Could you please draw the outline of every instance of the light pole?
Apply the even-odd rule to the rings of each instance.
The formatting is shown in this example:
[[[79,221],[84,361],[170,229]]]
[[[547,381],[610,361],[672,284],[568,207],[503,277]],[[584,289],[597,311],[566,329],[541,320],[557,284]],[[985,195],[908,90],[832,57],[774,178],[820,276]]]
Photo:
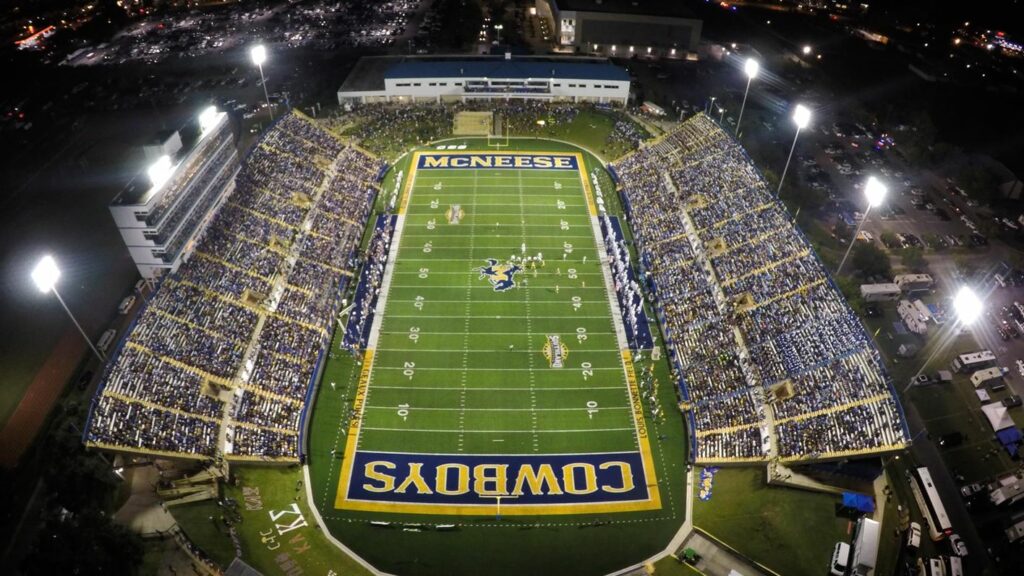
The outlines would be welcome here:
[[[888,192],[888,188],[874,176],[870,176],[865,184],[864,192],[868,205],[851,241],[849,246],[835,273],[836,277],[839,275],[850,253],[863,226],[866,221],[871,208],[879,206],[884,200]]]
[[[809,109],[801,104],[798,104],[795,108],[792,118],[797,128],[788,158],[778,186],[777,195],[781,194],[781,189],[791,160],[800,131],[808,125],[811,113]]]
[[[724,115],[725,109],[719,106],[718,110],[720,114],[720,127],[724,122]]]
[[[263,89],[270,116],[271,122],[274,119],[273,110],[270,103],[264,75],[262,65],[267,59],[265,46],[261,44],[257,44],[250,49],[250,53],[253,63],[257,65],[259,69]]]
[[[90,339],[73,315],[59,294],[56,288],[56,284],[61,274],[60,270],[54,258],[50,255],[46,255],[40,260],[31,273],[31,277],[38,289],[43,293],[47,293],[52,292],[67,313],[78,330],[102,364],[105,360],[105,356],[95,347]]]
[[[714,109],[714,102],[716,98],[717,97],[711,96],[710,99],[710,104],[707,109],[708,113],[712,113]]]
[[[759,71],[759,63],[755,60],[749,57],[744,64],[744,71],[748,79],[741,107],[737,121],[735,132],[738,135],[740,125],[745,108],[745,105],[752,79],[758,75]]]
[[[959,289],[953,300],[953,306],[957,319],[952,324],[951,329],[957,329],[961,326],[970,326],[981,316],[985,306],[971,287],[964,286]],[[943,337],[939,336],[932,352],[919,369],[904,388],[903,393],[905,394],[938,353],[943,349]]]

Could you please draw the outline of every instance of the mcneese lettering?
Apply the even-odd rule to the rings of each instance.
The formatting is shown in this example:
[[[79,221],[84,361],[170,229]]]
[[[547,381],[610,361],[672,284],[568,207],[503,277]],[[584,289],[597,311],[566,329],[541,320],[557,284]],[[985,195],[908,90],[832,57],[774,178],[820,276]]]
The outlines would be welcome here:
[[[429,469],[425,472],[423,462],[408,462],[403,470],[397,470],[397,465],[384,459],[365,463],[363,474],[366,481],[362,485],[363,489],[375,493],[395,493],[436,494],[450,496],[459,496],[470,492],[485,497],[510,494],[551,495],[583,495],[601,492],[617,494],[630,492],[636,487],[630,463],[623,461],[604,462],[596,466],[587,462],[577,462],[566,464],[557,470],[549,464],[521,464],[513,475],[509,474],[509,464],[479,464],[472,467],[466,464],[449,462],[434,467],[433,484],[428,483]],[[598,470],[612,472],[611,476],[599,481]]]
[[[424,156],[424,161],[423,168],[444,168],[448,167],[449,163],[449,156]]]

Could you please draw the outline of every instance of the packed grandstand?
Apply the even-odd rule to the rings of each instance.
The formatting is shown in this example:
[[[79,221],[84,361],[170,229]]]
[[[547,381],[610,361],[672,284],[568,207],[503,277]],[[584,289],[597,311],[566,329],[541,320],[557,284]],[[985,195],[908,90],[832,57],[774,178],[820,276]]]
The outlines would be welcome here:
[[[653,291],[685,405],[692,413],[695,441],[692,451],[697,462],[788,460],[841,457],[902,448],[908,443],[907,427],[875,346],[810,247],[743,149],[709,117],[698,114],[662,139],[615,163],[627,212]]]
[[[354,147],[346,147],[334,136],[295,113],[278,120],[244,162],[234,188],[181,268],[165,279],[129,331],[110,366],[94,403],[85,435],[87,444],[111,449],[153,451],[170,455],[210,458],[218,454],[239,458],[297,460],[301,419],[319,358],[326,348],[344,287],[357,267],[357,249],[376,193],[373,184],[381,168],[380,162]]]
[[[836,458],[900,449],[909,442],[905,421],[876,348],[813,251],[741,147],[708,117],[699,115],[612,165],[641,258],[639,278],[626,266],[627,245],[616,220],[601,221],[611,239],[606,245],[621,287],[620,305],[633,312],[626,325],[646,325],[640,293],[652,295],[691,427],[691,458],[700,463]],[[357,249],[371,211],[383,163],[354,146],[348,146],[305,117],[293,113],[275,123],[244,162],[234,188],[181,268],[164,280],[117,350],[94,402],[84,440],[103,448],[200,458],[298,460],[303,419],[343,294],[363,264]],[[359,340],[369,324],[391,234],[390,220],[378,218],[370,252],[369,288],[359,287],[350,319]],[[358,113],[373,120],[363,124],[364,137],[375,138],[395,127],[386,120],[397,114],[428,118],[431,125],[450,125],[454,108],[366,108]],[[527,131],[538,113],[558,117],[575,114],[570,104],[541,109],[534,104],[504,105],[501,110]],[[630,341],[651,342],[636,328]]]

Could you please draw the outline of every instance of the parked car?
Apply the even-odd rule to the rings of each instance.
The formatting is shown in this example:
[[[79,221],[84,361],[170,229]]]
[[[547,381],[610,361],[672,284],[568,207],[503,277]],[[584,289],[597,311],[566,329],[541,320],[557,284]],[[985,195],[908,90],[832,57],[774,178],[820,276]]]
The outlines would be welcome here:
[[[960,489],[962,496],[966,498],[971,496],[981,491],[982,487],[980,483],[973,483],[961,487]]]
[[[968,551],[966,545],[958,534],[954,533],[949,536],[949,541],[952,549],[955,554],[960,557],[964,557],[968,556]]]

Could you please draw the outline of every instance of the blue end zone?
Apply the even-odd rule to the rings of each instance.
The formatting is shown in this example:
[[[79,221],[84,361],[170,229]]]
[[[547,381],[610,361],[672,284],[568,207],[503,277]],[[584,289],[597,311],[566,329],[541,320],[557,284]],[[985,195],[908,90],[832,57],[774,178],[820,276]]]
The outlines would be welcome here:
[[[432,505],[496,505],[495,497],[501,494],[507,505],[564,505],[609,503],[648,500],[649,494],[641,454],[636,452],[589,454],[517,455],[410,454],[406,453],[370,452],[359,450],[355,455],[346,499],[382,503]]]
[[[499,168],[522,169],[569,170],[576,171],[579,167],[576,155],[512,153],[440,153],[424,152],[419,155],[416,170],[451,169],[492,169]]]

